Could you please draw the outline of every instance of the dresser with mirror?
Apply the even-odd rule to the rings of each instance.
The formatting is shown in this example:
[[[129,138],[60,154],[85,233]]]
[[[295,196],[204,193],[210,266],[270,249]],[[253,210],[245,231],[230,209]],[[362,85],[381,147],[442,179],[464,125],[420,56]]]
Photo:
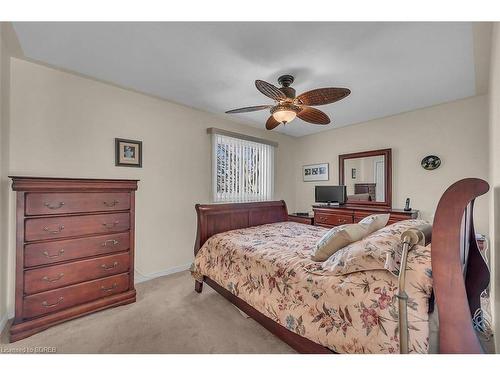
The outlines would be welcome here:
[[[396,209],[392,207],[392,149],[380,149],[339,155],[339,185],[346,186],[346,199],[344,204],[334,206],[317,204],[313,206],[314,218],[314,224],[319,226],[330,227],[358,222],[367,216],[378,213],[390,213],[388,225],[398,221],[415,218],[419,215],[417,210]]]

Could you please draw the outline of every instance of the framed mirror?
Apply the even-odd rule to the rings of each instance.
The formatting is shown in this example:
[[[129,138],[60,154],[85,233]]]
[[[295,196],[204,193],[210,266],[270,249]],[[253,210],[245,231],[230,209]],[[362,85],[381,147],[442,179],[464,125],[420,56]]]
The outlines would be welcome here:
[[[347,193],[347,205],[363,205],[387,208],[392,208],[392,149],[383,149],[339,155],[339,185],[346,185]]]

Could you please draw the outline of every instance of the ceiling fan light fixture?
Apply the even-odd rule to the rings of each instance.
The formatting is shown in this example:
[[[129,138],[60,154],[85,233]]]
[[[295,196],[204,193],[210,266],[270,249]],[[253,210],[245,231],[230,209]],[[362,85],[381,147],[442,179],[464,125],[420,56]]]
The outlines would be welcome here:
[[[296,116],[298,111],[301,109],[296,106],[292,105],[285,105],[281,104],[272,108],[271,111],[272,115],[277,122],[282,123],[288,123],[294,120]]]
[[[267,97],[274,100],[274,105],[261,105],[239,108],[227,111],[225,113],[241,113],[258,111],[270,108],[271,115],[267,120],[265,126],[267,130],[272,130],[281,124],[286,124],[292,121],[297,117],[305,122],[318,125],[326,125],[332,123],[327,114],[318,109],[311,107],[313,106],[324,105],[333,103],[343,99],[352,92],[347,88],[327,87],[311,90],[296,96],[296,91],[291,85],[294,81],[294,77],[290,75],[284,75],[277,78],[281,87],[277,87],[270,83],[260,80],[255,80],[255,85],[258,90]]]
[[[276,112],[275,113],[274,111],[273,116],[275,120],[281,123],[288,123],[292,121],[296,117],[296,113],[294,111],[290,110],[281,110]]]

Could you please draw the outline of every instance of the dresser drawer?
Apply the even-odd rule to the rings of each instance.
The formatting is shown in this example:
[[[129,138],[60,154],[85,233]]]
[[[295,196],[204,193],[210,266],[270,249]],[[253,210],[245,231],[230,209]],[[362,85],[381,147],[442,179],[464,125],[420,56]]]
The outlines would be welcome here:
[[[372,212],[363,211],[359,212],[356,212],[354,215],[354,222],[357,223],[369,216],[375,214],[381,214],[381,212]],[[382,213],[383,215],[383,212]]]
[[[102,211],[125,210],[130,209],[130,193],[126,192],[114,192],[112,193],[30,193],[26,194],[26,201],[25,205],[26,215],[35,215],[58,214]]]
[[[412,218],[411,215],[407,215],[395,214],[391,213],[387,224],[385,225],[390,225],[403,220],[408,220]],[[372,212],[360,212],[355,214],[354,218],[356,223],[371,215],[382,214],[387,213],[385,212],[381,212],[376,211]]]
[[[315,225],[328,226],[336,226],[340,225],[353,223],[353,217],[350,215],[329,214],[321,213],[316,213],[314,219],[314,221]]]
[[[25,225],[25,237],[26,241],[42,240],[47,239],[54,239],[75,236],[94,234],[99,234],[109,232],[115,232],[124,231],[129,229],[130,221],[129,213],[116,213],[114,214],[91,215],[79,216],[75,216],[48,218],[27,219]]]
[[[24,258],[24,267],[30,267],[51,264],[65,261],[128,250],[130,247],[129,243],[130,235],[128,232],[114,234],[97,236],[71,240],[64,240],[29,244],[25,245]]]
[[[288,217],[288,221],[290,221],[304,224],[313,225],[314,219],[313,221],[313,217],[305,216],[299,216],[289,215]]]
[[[130,266],[130,254],[127,252],[64,264],[51,266],[25,271],[24,276],[25,294],[32,294],[86,281],[96,279],[121,273],[128,271]]]
[[[123,292],[128,290],[129,286],[129,274],[122,274],[61,288],[24,297],[23,302],[23,318],[30,318],[58,311],[74,306]]]
[[[388,222],[387,225],[390,225],[400,221],[407,220],[413,219],[412,218],[409,214],[408,216],[398,215],[391,214]]]

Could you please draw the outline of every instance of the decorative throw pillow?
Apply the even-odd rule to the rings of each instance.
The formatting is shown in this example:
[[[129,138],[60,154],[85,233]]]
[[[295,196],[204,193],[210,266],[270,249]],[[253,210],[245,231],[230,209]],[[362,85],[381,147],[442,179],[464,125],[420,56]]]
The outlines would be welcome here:
[[[318,242],[315,250],[311,257],[312,260],[319,262],[323,262],[338,251],[354,242],[358,241],[370,234],[384,227],[387,223],[389,219],[390,214],[375,214],[365,218],[356,224],[350,224],[334,227],[323,236]]]
[[[388,221],[389,221],[390,214],[385,213],[387,214],[376,214],[368,216],[363,219],[359,222],[359,224],[366,225],[368,228],[368,233],[370,234],[386,226]]]
[[[368,225],[359,224],[359,223],[357,224],[348,224],[335,227],[330,230],[321,238],[317,244],[314,252],[311,257],[311,259],[318,262],[322,262],[328,259],[332,255],[339,250],[356,241],[360,240],[364,237],[369,234],[368,229]]]
[[[397,276],[399,273],[399,267],[401,255],[401,234],[408,229],[428,223],[419,219],[413,219],[398,222],[385,227],[367,236],[361,240],[350,244],[340,249],[332,256],[322,263],[316,262],[312,262],[303,268],[310,273],[323,276],[338,276],[360,271],[377,270],[387,270]],[[421,246],[417,248],[427,253],[426,257],[416,251],[416,245],[410,253],[414,263],[429,263],[430,257],[430,253],[428,248]]]

